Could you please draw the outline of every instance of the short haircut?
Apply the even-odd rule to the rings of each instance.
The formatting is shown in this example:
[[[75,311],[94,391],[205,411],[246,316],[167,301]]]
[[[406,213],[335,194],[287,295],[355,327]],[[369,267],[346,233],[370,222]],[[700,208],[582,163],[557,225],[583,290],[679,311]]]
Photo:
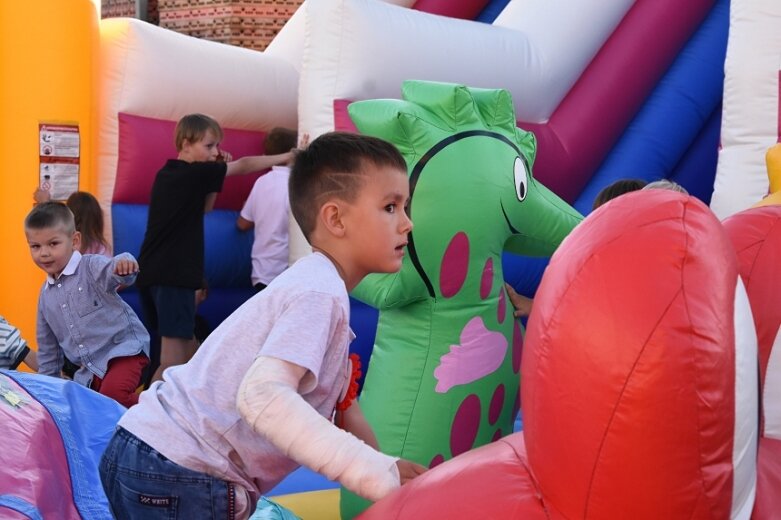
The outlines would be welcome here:
[[[60,202],[49,201],[36,205],[30,212],[25,219],[24,223],[25,229],[32,229],[36,230],[52,228],[63,226],[65,232],[70,235],[75,231],[75,221],[74,216],[70,209],[64,204]]]
[[[223,137],[223,132],[218,122],[207,115],[195,113],[184,116],[178,121],[175,131],[175,143],[177,151],[181,151],[185,140],[191,143],[197,142],[204,138],[207,131],[211,130],[219,142]]]
[[[677,183],[673,181],[666,179],[660,179],[662,180],[655,181],[648,184],[643,188],[644,190],[655,189],[662,189],[669,190],[681,193],[688,195],[688,191],[684,187]]]
[[[318,213],[325,202],[333,197],[350,203],[354,202],[359,190],[363,185],[367,163],[379,167],[391,167],[406,173],[407,166],[399,151],[391,144],[378,138],[343,132],[333,132],[324,134],[313,141],[308,147],[297,154],[289,179],[289,194],[291,210],[307,240],[315,228]]]
[[[297,146],[297,132],[291,129],[280,127],[275,127],[270,131],[265,140],[264,145],[265,154],[270,155],[274,155],[286,153]]]
[[[619,196],[630,192],[639,190],[646,186],[646,181],[639,179],[619,179],[602,189],[597,195],[593,203],[592,210]]]

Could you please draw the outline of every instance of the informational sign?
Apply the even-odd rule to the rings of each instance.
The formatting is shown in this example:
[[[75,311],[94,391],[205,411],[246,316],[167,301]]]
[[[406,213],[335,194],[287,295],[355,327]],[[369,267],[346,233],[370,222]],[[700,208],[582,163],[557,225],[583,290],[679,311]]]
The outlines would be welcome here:
[[[39,184],[41,188],[49,192],[52,200],[65,200],[74,192],[78,190],[80,165],[80,136],[78,124],[40,123],[39,128]]]

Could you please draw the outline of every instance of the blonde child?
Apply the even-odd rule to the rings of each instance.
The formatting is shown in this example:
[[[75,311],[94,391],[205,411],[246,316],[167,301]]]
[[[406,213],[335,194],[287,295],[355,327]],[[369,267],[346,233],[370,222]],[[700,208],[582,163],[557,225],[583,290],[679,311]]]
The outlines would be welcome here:
[[[200,287],[204,274],[204,214],[211,210],[226,176],[251,173],[288,162],[292,156],[291,152],[276,155],[248,156],[231,162],[231,155],[219,149],[223,134],[221,127],[214,119],[202,114],[190,114],[180,119],[175,130],[175,143],[178,153],[177,159],[170,159],[157,174],[152,189],[146,230],[139,257],[140,273],[137,281],[143,311],[150,327],[158,332],[161,338],[160,364],[152,377],[152,381],[160,380],[166,368],[187,362],[197,347],[193,334],[195,324],[195,291]]]
[[[410,194],[405,162],[395,147],[376,138],[335,132],[320,137],[298,155],[290,177],[291,210],[315,251],[286,270],[215,329],[188,364],[169,369],[162,380],[143,393],[139,405],[123,416],[100,464],[101,480],[116,518],[168,518],[176,508],[179,518],[248,518],[260,497],[300,465],[306,465],[368,499],[376,501],[425,470],[422,466],[382,454],[357,402],[352,401],[348,344],[354,337],[350,329],[348,292],[371,272],[393,273],[400,269],[412,224],[404,210]],[[343,431],[332,423],[337,408]]]

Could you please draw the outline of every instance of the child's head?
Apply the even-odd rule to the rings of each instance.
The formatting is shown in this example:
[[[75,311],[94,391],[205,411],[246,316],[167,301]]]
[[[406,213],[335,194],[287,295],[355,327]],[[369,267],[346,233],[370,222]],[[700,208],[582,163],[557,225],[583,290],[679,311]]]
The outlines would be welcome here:
[[[49,275],[56,277],[61,274],[71,257],[74,249],[78,249],[80,244],[80,234],[75,229],[75,224],[73,214],[64,204],[57,202],[46,202],[35,206],[25,219],[25,232],[33,261]]]
[[[646,181],[639,179],[619,179],[602,189],[595,198],[592,209],[595,209],[609,201],[623,194],[642,189],[646,185]]]
[[[340,132],[331,132],[318,137],[305,149],[298,153],[289,181],[289,194],[291,210],[306,238],[310,239],[315,227],[320,208],[328,199],[338,199],[348,202],[354,202],[360,190],[366,183],[369,170],[386,167],[406,173],[406,162],[394,146],[380,139],[362,135]]]
[[[81,233],[81,250],[91,250],[100,245],[107,246],[106,241],[103,234],[104,230],[104,220],[102,208],[96,198],[89,192],[78,191],[71,194],[67,200],[66,204],[73,214],[75,225],[75,229]]]
[[[202,114],[190,114],[181,118],[177,124],[175,132],[175,143],[180,159],[189,162],[195,162],[216,161],[219,154],[219,145],[223,137],[223,132],[218,122],[210,117]]]
[[[413,227],[405,212],[409,196],[409,183],[405,161],[393,145],[380,139],[351,133],[332,132],[319,137],[297,155],[289,180],[289,193],[291,210],[306,237],[314,247],[322,247],[322,241],[338,240],[356,263],[364,263],[358,271],[369,272],[391,272],[400,268],[408,233]]]
[[[294,130],[282,127],[275,127],[270,131],[265,140],[264,145],[264,151],[266,155],[276,155],[286,153],[297,146],[297,132]]]
[[[688,195],[687,191],[684,187],[677,183],[673,181],[666,179],[660,179],[662,180],[655,181],[648,184],[643,188],[644,190],[655,189],[660,189],[669,190],[681,193]]]

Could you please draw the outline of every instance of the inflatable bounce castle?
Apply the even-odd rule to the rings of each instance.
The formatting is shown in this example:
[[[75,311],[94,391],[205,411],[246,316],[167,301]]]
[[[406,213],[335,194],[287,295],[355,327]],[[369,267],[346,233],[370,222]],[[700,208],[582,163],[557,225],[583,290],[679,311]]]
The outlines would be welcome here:
[[[314,137],[335,128],[382,136],[398,146],[410,166],[415,233],[399,279],[369,278],[353,295],[351,324],[358,338],[352,347],[368,367],[362,403],[386,450],[433,468],[426,475],[366,511],[365,518],[561,517],[772,518],[781,508],[781,456],[777,396],[779,384],[776,270],[779,148],[767,151],[781,139],[781,5],[775,0],[456,0],[306,0],[264,53],[189,38],[133,19],[100,19],[90,0],[2,2],[0,16],[3,56],[0,139],[7,170],[1,176],[0,312],[34,345],[36,297],[43,279],[30,260],[21,225],[43,173],[42,125],[63,125],[79,137],[78,155],[62,163],[80,189],[96,193],[107,215],[107,235],[117,251],[140,252],[152,177],[165,159],[173,155],[172,126],[186,112],[207,112],[225,127],[224,147],[236,156],[263,153],[265,134],[275,126],[295,128]],[[21,518],[107,518],[93,462],[122,409],[81,417],[90,398],[60,382],[9,372],[0,381],[6,466],[25,471],[25,478],[0,477],[0,510]],[[212,293],[201,310],[214,327],[253,293],[249,283],[251,236],[236,229],[234,220],[258,174],[228,181],[206,222],[206,272]],[[302,518],[340,518],[338,486],[302,469],[269,493]],[[691,196],[646,192],[620,198],[581,221],[600,189],[620,178],[670,179],[684,186]],[[513,316],[502,280],[536,300],[527,331]],[[291,263],[308,252],[308,246],[291,221]],[[366,505],[344,494],[342,517],[357,515]],[[137,295],[131,287],[122,294],[137,309]]]

